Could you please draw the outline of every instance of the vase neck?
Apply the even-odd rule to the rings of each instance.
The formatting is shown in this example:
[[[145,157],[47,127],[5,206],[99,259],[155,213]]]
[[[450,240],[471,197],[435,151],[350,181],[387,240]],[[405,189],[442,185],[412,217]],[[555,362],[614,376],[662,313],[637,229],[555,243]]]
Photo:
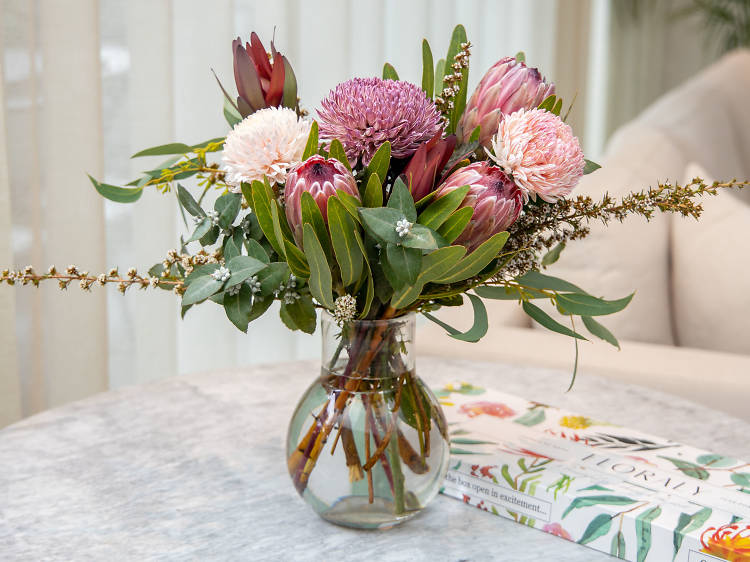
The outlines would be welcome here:
[[[385,320],[353,321],[343,325],[338,325],[330,315],[323,315],[322,322],[323,345],[322,352],[322,369],[327,373],[346,377],[376,379],[390,379],[414,370],[414,351],[415,315],[412,313],[401,317]]]

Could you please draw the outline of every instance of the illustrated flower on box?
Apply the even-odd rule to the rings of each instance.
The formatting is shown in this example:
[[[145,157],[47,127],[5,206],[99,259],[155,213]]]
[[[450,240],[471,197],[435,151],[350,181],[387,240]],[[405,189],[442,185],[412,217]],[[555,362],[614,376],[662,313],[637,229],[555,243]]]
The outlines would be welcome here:
[[[571,535],[565,530],[559,522],[552,522],[544,525],[542,529],[543,531],[565,539],[571,541],[573,540]]]
[[[750,560],[750,524],[733,523],[719,527],[708,527],[701,535],[702,552],[719,557],[730,562],[745,562]]]
[[[588,417],[580,416],[563,416],[559,421],[559,426],[566,427],[572,429],[585,429],[596,423]]]
[[[298,492],[325,519],[350,526],[387,527],[411,518],[440,491],[450,454],[450,432],[437,399],[416,374],[413,347],[417,312],[445,329],[448,336],[468,343],[480,340],[490,329],[485,300],[514,300],[541,326],[580,341],[595,337],[617,346],[617,340],[597,319],[626,308],[633,294],[609,301],[541,271],[554,263],[567,243],[587,237],[592,222],[608,223],[634,215],[650,218],[660,211],[698,217],[702,210],[697,198],[749,182],[734,181],[706,184],[699,177],[686,185],[665,183],[615,199],[608,195],[598,201],[572,194],[581,177],[599,166],[585,159],[578,140],[560,112],[563,104],[553,83],[525,62],[523,54],[502,58],[490,68],[473,93],[468,89],[471,45],[461,24],[454,29],[445,57],[435,59],[428,41],[422,43],[422,79],[418,85],[399,78],[396,68],[386,63],[381,77],[358,77],[337,84],[309,114],[298,98],[297,79],[290,63],[271,41],[269,53],[255,32],[245,44],[239,38],[231,42],[236,97],[222,86],[227,135],[195,144],[169,143],[137,152],[135,158],[154,158],[143,166],[147,171],[123,186],[89,180],[101,196],[121,204],[134,204],[145,191],[173,192],[184,225],[176,246],[148,269],[127,268],[91,273],[74,265],[65,268],[2,270],[0,280],[12,286],[54,281],[63,290],[75,282],[84,290],[113,283],[123,295],[135,288],[173,291],[179,298],[183,317],[195,306],[218,306],[241,332],[272,311],[287,328],[311,334],[322,324],[323,360],[317,379],[303,395],[291,421],[287,438],[287,469]],[[478,401],[460,406],[464,415],[506,418],[517,414],[506,404]],[[474,318],[471,326],[452,327],[434,314],[441,309],[470,303]],[[545,419],[541,406],[519,418],[519,423],[533,425]],[[549,459],[521,449],[537,468]],[[534,303],[549,300],[554,317]],[[461,387],[454,392],[476,394],[480,389]],[[572,420],[566,426],[579,428],[589,422]]]

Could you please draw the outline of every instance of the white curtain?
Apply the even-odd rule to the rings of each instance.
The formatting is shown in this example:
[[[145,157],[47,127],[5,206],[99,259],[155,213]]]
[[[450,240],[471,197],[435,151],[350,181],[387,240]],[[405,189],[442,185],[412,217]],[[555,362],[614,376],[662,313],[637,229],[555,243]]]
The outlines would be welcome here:
[[[147,191],[135,206],[103,202],[88,183],[85,172],[117,185],[159,162],[128,159],[137,149],[176,140],[193,143],[226,134],[221,94],[209,70],[213,67],[228,88],[233,89],[231,39],[257,31],[267,45],[275,31],[277,47],[290,58],[298,78],[302,103],[312,113],[329,88],[353,75],[379,75],[384,61],[392,62],[403,79],[420,82],[422,36],[429,39],[437,58],[446,51],[452,27],[462,21],[473,44],[470,88],[496,59],[524,50],[529,62],[558,84],[558,90],[567,101],[578,95],[571,121],[577,131],[599,139],[587,147],[595,152],[602,143],[604,125],[585,121],[589,107],[600,122],[608,106],[596,105],[608,85],[602,78],[603,60],[587,54],[608,36],[589,32],[592,25],[610,21],[600,2],[588,0],[385,0],[381,2],[358,0],[233,0],[67,0],[0,0],[1,41],[0,122],[0,264],[66,267],[70,262],[93,273],[113,266],[146,268],[162,259],[185,228],[177,214],[173,195]],[[167,292],[133,291],[124,297],[114,290],[95,287],[89,295],[72,286],[64,296],[51,284],[41,289],[0,287],[0,424],[98,391],[201,370],[318,356],[318,337],[289,333],[271,313],[251,325],[246,336],[232,327],[219,307],[205,305],[192,309],[181,322],[177,297]]]

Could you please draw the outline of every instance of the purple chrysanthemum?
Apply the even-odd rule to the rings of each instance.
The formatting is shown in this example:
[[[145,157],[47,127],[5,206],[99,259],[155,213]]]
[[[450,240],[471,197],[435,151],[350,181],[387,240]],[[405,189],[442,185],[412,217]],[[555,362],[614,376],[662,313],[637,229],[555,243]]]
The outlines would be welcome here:
[[[318,113],[321,138],[327,141],[340,140],[352,165],[359,159],[367,165],[379,147],[388,140],[391,144],[391,155],[396,158],[404,158],[414,153],[420,145],[433,137],[442,127],[441,116],[435,105],[417,85],[403,81],[385,80],[378,78],[355,78],[337,85],[322,102]]]

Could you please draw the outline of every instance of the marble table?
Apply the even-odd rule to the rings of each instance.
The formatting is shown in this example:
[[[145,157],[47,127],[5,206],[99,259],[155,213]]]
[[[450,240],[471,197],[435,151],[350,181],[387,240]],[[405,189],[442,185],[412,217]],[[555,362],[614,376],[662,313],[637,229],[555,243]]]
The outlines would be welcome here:
[[[315,363],[299,362],[183,377],[106,393],[43,413],[0,430],[0,560],[304,560],[529,560],[584,561],[607,560],[611,557],[470,507],[441,495],[421,515],[401,526],[385,531],[358,531],[336,527],[317,517],[297,495],[285,470],[283,446],[286,424],[301,392],[316,374]],[[569,373],[494,364],[419,358],[418,372],[433,387],[459,379],[495,388],[699,446],[739,458],[750,458],[750,424],[671,396],[581,373],[573,391],[565,394]]]

